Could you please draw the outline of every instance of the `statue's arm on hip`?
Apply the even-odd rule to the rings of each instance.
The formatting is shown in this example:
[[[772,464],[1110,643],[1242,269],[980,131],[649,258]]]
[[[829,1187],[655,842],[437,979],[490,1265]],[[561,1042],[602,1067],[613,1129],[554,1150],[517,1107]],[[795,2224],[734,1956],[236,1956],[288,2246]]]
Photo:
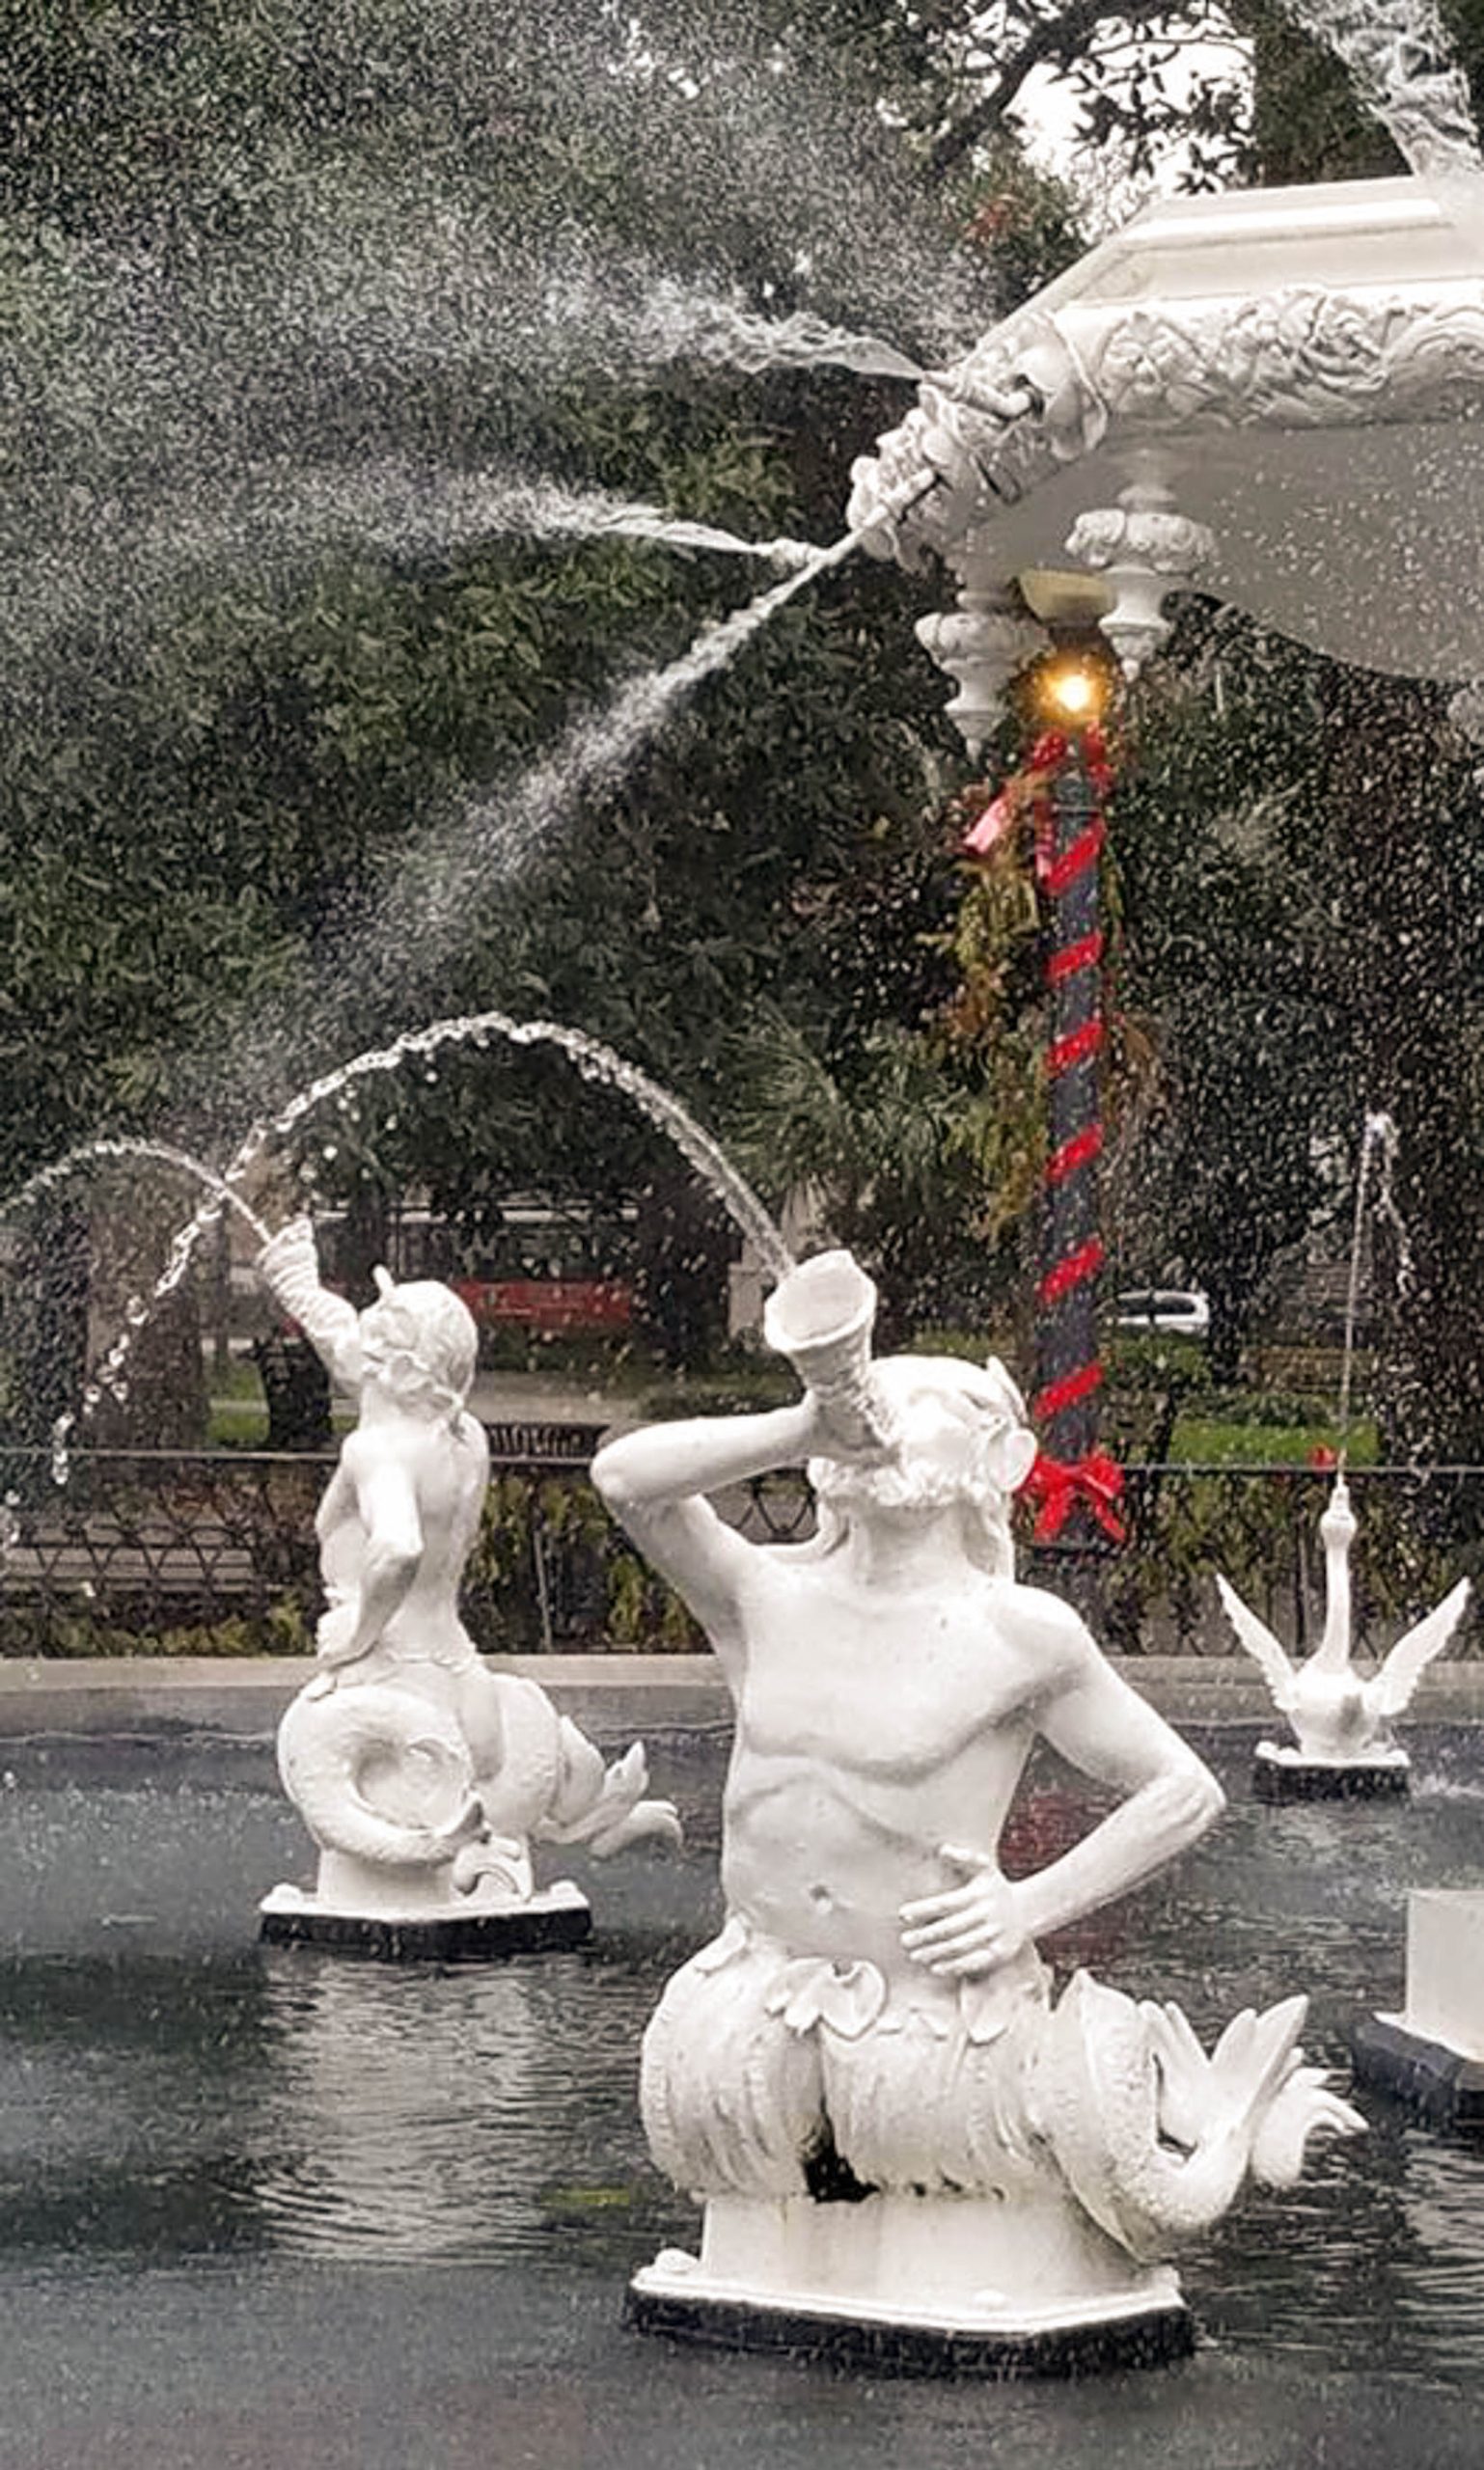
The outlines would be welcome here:
[[[976,1976],[1011,1961],[1021,1948],[1122,1896],[1163,1868],[1207,1830],[1224,1807],[1224,1797],[1215,1777],[1180,1736],[1113,1669],[1075,1612],[1052,1598],[1020,1589],[1023,1621],[1041,1633],[1034,1642],[1051,1662],[1051,1679],[1037,1705],[1037,1730],[1054,1749],[1091,1780],[1127,1797],[1064,1854],[1027,1878],[1007,1881],[1000,1872],[995,1848],[945,1843],[938,1852],[959,1882],[902,1908],[903,1946],[914,1961],[936,1972]]]

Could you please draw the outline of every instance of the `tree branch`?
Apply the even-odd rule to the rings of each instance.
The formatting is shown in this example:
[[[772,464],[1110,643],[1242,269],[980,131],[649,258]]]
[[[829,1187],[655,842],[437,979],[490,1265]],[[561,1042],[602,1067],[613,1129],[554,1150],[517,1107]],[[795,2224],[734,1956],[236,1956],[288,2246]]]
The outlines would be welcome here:
[[[1031,73],[1038,67],[1054,61],[1063,62],[1106,19],[1135,27],[1150,25],[1180,13],[1173,0],[1069,0],[1069,5],[1032,29],[1017,51],[1000,68],[994,87],[936,139],[928,158],[930,170],[939,175],[952,169],[975,145],[1003,123]]]

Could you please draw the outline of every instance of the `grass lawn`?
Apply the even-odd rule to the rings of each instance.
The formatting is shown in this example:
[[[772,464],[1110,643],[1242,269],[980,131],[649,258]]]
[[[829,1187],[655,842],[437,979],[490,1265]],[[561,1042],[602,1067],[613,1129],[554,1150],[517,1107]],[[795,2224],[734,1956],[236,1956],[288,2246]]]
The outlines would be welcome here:
[[[209,1448],[261,1448],[266,1445],[268,1426],[267,1407],[257,1367],[250,1359],[234,1357],[224,1369],[208,1366],[209,1400],[206,1446]],[[336,1439],[349,1429],[354,1417],[341,1410],[331,1417]]]
[[[1217,1466],[1308,1465],[1316,1448],[1337,1453],[1340,1439],[1336,1426],[1319,1416],[1308,1422],[1284,1424],[1236,1420],[1232,1415],[1202,1414],[1197,1408],[1177,1417],[1168,1452],[1170,1462]],[[1377,1463],[1377,1437],[1374,1424],[1361,1418],[1351,1427],[1347,1457],[1352,1466],[1363,1467]]]

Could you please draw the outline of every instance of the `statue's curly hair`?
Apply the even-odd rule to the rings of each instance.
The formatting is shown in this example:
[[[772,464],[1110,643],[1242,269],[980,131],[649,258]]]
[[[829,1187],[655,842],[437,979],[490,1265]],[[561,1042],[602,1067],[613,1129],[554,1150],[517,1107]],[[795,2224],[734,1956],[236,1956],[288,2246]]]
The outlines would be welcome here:
[[[463,1406],[473,1380],[478,1358],[478,1329],[469,1308],[452,1289],[438,1281],[423,1280],[398,1284],[384,1269],[375,1272],[378,1296],[362,1319],[363,1348],[369,1364],[373,1364],[395,1395],[409,1402],[419,1398],[432,1398],[455,1414]]]

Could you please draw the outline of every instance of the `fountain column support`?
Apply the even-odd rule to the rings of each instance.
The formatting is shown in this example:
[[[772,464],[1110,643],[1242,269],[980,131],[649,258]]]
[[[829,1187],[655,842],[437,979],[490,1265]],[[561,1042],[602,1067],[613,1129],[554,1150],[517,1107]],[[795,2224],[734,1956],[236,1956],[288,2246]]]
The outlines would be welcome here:
[[[1099,1287],[1105,1257],[1100,1225],[1101,1097],[1104,974],[1099,892],[1109,769],[1099,723],[1111,691],[1105,664],[1086,647],[1096,626],[1130,685],[1169,634],[1163,601],[1209,560],[1215,544],[1208,529],[1176,513],[1169,491],[1152,469],[1140,470],[1113,508],[1093,508],[1078,518],[1065,541],[1075,571],[1032,570],[1021,577],[1021,592],[1057,635],[1059,623],[1071,639],[1035,680],[1037,704],[1056,724],[1031,754],[1031,768],[1049,773],[1047,842],[1036,851],[1042,890],[1050,905],[1047,1164],[1038,1318],[1036,1418],[1043,1436],[1041,1537],[1063,1533],[1067,1542],[1122,1541],[1118,1468],[1098,1451]]]
[[[1037,1388],[1032,1408],[1046,1452],[1059,1462],[1085,1463],[1096,1449],[1102,1371],[1098,1350],[1097,1309],[1104,1250],[1100,1229],[1100,1158],[1103,1142],[1099,1081],[1103,1040],[1099,864],[1105,833],[1101,795],[1106,776],[1099,740],[1086,727],[1096,691],[1091,671],[1079,664],[1052,667],[1052,690],[1074,700],[1065,705],[1066,736],[1040,742],[1039,754],[1052,769],[1047,844],[1038,854],[1038,869],[1049,909],[1046,1166],[1037,1327]]]
[[[1086,576],[1042,574],[1022,579],[1028,597],[1044,610],[1056,647],[1027,677],[1027,700],[1045,727],[1032,745],[1027,770],[1042,789],[1035,807],[1035,871],[1047,917],[1046,1142],[1036,1323],[1036,1386],[1031,1412],[1041,1436],[1041,1451],[1028,1490],[1038,1507],[1037,1541],[1079,1548],[1121,1542],[1120,1472],[1099,1449],[1100,1393],[1099,1303],[1105,1252],[1101,1229],[1102,1077],[1104,985],[1100,880],[1106,827],[1104,805],[1112,777],[1100,723],[1114,681],[1093,625],[1109,616],[1107,590]]]

